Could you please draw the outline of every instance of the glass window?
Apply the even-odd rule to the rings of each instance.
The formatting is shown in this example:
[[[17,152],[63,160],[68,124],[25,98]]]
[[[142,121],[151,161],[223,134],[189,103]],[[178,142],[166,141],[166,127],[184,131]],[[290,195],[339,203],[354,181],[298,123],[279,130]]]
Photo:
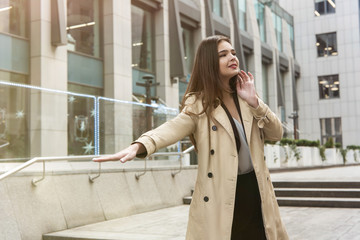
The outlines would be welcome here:
[[[235,5],[237,17],[238,24],[240,29],[246,31],[246,0],[235,0]]]
[[[194,54],[195,52],[194,47],[193,34],[193,30],[182,25],[182,37],[184,48],[184,56],[186,73],[186,77],[182,79],[179,80],[179,101],[180,103],[182,99],[187,87],[188,83],[189,82],[192,70],[194,61]]]
[[[263,63],[262,66],[262,95],[262,100],[267,104],[269,104],[269,100],[268,79],[268,69],[267,65]]]
[[[212,11],[217,15],[221,17],[222,17],[222,0],[212,0]]]
[[[294,57],[295,55],[295,50],[294,35],[294,29],[293,25],[292,25],[288,23],[287,22],[290,37],[291,45]]]
[[[336,9],[335,0],[315,0],[315,9],[314,13],[316,17],[326,14],[335,13],[335,7]]]
[[[99,0],[67,0],[67,30],[68,50],[79,52],[96,57],[101,57],[100,45],[100,11]]]
[[[338,98],[340,97],[340,93],[339,76],[337,75],[329,75],[327,76],[320,76],[318,77],[319,87],[319,95],[320,99]]]
[[[13,87],[9,87],[4,85],[0,85],[0,159],[19,158],[28,158],[30,154],[29,129],[29,121],[31,115],[29,111],[29,101],[30,93],[25,88]],[[22,76],[11,73],[12,77],[22,79]]]
[[[321,133],[321,144],[322,144],[326,143],[329,138],[332,137],[335,143],[339,143],[342,144],[342,133],[341,122],[341,118],[322,118],[324,119],[320,119]]]
[[[259,0],[254,0],[255,9],[256,13],[256,16],[259,28],[261,41],[264,42],[266,42],[266,38],[265,23],[264,19],[265,17],[264,12],[265,12],[264,8],[264,4],[263,4],[257,1]]]
[[[27,37],[28,33],[27,22],[27,2],[29,1],[23,0],[0,0],[0,32],[8,33],[11,34],[23,37]]]
[[[195,50],[194,51],[193,31],[190,29],[183,27],[182,28],[182,33],[184,49],[184,53],[185,67],[188,74],[190,74],[192,71],[193,64],[194,60],[194,56]]]
[[[95,115],[94,102],[92,98],[77,96],[68,94],[68,155],[81,155],[94,154],[94,147],[95,143],[94,139],[95,121]],[[103,89],[98,89],[79,85],[75,84],[69,84],[69,91],[76,92],[86,94],[97,95],[101,95]]]
[[[134,68],[152,72],[154,71],[153,60],[153,55],[154,51],[153,44],[153,20],[152,13],[136,6],[132,5],[131,9],[132,29],[132,67]]]
[[[277,14],[273,13],[273,20],[276,32],[276,36],[278,48],[281,53],[283,50],[282,45],[282,19]]]
[[[336,33],[325,33],[327,34],[322,34],[316,35],[316,43],[318,55],[318,57],[320,57],[334,56],[338,55],[337,48],[337,46]]]

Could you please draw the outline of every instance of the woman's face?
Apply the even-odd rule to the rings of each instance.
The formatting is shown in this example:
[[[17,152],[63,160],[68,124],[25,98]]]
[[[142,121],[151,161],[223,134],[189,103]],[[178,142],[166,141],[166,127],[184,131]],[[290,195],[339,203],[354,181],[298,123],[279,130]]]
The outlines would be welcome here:
[[[236,53],[234,49],[230,43],[226,41],[222,40],[218,45],[219,65],[219,69],[220,79],[226,81],[227,81],[234,76],[238,74],[239,70],[239,62],[237,56],[236,58]]]

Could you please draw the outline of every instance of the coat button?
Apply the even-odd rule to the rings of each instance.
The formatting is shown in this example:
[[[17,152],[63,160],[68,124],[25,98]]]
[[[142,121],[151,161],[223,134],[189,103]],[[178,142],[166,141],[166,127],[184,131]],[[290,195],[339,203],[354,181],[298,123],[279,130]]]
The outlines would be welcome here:
[[[213,125],[212,128],[213,131],[216,131],[217,130],[217,126],[215,125]]]
[[[208,178],[212,178],[213,176],[212,172],[209,172],[208,174]]]
[[[210,154],[213,155],[214,155],[215,151],[212,149],[211,148]]]
[[[209,199],[206,195],[204,198],[205,203],[206,202],[210,201],[209,200]]]

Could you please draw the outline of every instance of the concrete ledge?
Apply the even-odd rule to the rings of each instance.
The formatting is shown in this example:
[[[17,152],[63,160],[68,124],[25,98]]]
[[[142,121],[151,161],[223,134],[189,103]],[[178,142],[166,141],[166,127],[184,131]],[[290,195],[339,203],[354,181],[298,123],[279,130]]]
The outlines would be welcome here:
[[[89,181],[87,173],[69,171],[47,173],[46,178],[35,187],[31,184],[34,172],[28,172],[9,177],[0,182],[0,224],[1,228],[0,239],[23,240],[42,240],[42,234],[59,231],[67,229],[144,212],[180,205],[184,196],[189,195],[195,183],[197,171],[197,167],[187,167],[173,178],[171,174],[177,168],[163,169],[154,167],[138,180],[134,177],[137,172],[133,169],[117,169],[112,171],[108,168],[93,184]]]

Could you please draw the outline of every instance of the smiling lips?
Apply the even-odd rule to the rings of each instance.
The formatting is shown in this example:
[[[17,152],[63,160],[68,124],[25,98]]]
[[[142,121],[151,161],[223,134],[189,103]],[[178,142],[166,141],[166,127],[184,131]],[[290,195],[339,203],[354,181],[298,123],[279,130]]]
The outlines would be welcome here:
[[[233,69],[237,69],[237,64],[231,64],[229,67]]]

